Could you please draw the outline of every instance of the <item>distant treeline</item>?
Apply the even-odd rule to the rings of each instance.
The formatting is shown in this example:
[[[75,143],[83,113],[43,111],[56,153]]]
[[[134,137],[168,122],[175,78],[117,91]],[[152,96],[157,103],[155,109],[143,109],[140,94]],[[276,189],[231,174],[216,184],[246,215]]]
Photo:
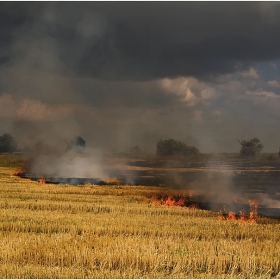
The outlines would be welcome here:
[[[0,137],[0,153],[12,153],[16,151],[17,151],[17,143],[10,134],[6,133],[5,133],[1,136]],[[82,137],[78,136],[74,139],[74,140],[66,142],[66,151],[69,151],[82,152],[86,145],[86,143],[84,139]]]
[[[177,140],[171,139],[167,139],[169,140],[162,140],[158,141],[157,146],[157,154],[160,155],[164,156],[177,155],[181,155],[185,156],[190,155],[194,155],[199,153],[199,150],[194,146],[189,146],[182,142]]]
[[[194,146],[189,146],[182,142],[178,140],[172,139],[166,140],[160,140],[157,142],[156,149],[157,154],[163,156],[170,156],[177,155],[182,156],[195,155],[199,154],[199,150]],[[246,157],[251,157],[256,155],[260,153],[263,148],[262,144],[258,138],[254,138],[250,140],[241,140],[237,139],[241,146],[240,155]],[[0,138],[0,153],[11,153],[17,151],[17,143],[10,134],[4,133]],[[85,140],[82,137],[78,136],[70,142],[67,143],[66,151],[73,150],[77,152],[82,152],[86,144]],[[143,153],[139,146],[135,146],[130,149],[130,154],[138,155]],[[280,151],[279,154],[280,157]]]

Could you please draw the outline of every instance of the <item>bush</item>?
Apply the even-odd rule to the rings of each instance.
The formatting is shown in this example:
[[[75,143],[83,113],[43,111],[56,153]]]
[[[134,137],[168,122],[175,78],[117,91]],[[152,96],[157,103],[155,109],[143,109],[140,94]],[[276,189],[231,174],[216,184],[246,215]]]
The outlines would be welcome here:
[[[157,154],[160,155],[166,156],[173,155],[185,155],[183,156],[197,154],[199,153],[199,151],[196,147],[192,146],[188,146],[184,143],[180,141],[172,139],[168,139],[170,140],[160,140],[157,144]]]
[[[242,156],[254,156],[259,153],[260,153],[263,148],[263,146],[258,138],[253,138],[253,139],[246,141],[248,140],[239,140],[237,139],[241,146],[242,146],[240,152]]]
[[[16,142],[10,134],[9,134],[6,133],[1,136],[0,137],[0,153],[6,153],[4,152],[10,153],[15,152],[17,148],[17,144]]]

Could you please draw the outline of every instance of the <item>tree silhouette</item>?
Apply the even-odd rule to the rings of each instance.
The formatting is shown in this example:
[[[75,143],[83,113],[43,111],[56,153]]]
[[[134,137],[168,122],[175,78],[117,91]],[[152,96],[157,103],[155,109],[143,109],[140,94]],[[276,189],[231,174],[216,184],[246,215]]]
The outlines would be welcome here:
[[[82,137],[78,136],[73,140],[75,141],[73,141],[67,145],[67,150],[72,150],[76,152],[82,152],[84,149],[86,145],[86,143],[84,139]]]
[[[6,133],[1,136],[0,137],[0,153],[8,152],[9,153],[15,152],[17,148],[17,144],[16,142],[10,134],[9,134]]]
[[[237,140],[240,144],[242,146],[240,152],[242,156],[254,156],[259,153],[260,153],[263,148],[263,146],[258,138],[253,138],[253,139],[246,141],[248,140],[241,140],[237,139]]]

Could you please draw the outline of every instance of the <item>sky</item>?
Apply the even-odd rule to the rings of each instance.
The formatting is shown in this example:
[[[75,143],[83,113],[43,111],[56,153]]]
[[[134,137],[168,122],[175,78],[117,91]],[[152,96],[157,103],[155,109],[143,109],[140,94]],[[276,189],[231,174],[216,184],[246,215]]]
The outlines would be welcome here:
[[[236,139],[247,140],[258,137],[264,146],[263,152],[279,152],[280,141],[280,2],[0,2],[0,134],[10,133],[21,147],[44,145],[55,147],[78,135],[86,141],[87,147],[108,152],[124,152],[137,145],[145,152],[156,152],[156,141],[173,138],[195,146],[203,153],[222,152],[239,152],[241,147]]]

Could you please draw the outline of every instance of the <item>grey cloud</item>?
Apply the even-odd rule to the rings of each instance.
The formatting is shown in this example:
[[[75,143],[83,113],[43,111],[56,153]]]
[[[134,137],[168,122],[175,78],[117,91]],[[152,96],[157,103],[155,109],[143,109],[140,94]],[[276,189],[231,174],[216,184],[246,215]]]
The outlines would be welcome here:
[[[2,112],[0,130],[7,129],[11,122],[9,118],[15,111],[16,121],[12,133],[26,145],[32,146],[51,135],[48,147],[79,134],[86,139],[88,145],[112,148],[121,151],[138,144],[145,150],[154,151],[156,143],[160,138],[175,138],[197,146],[202,151],[238,151],[239,145],[234,138],[260,137],[267,132],[265,147],[278,137],[277,130],[272,136],[279,114],[274,103],[265,102],[260,99],[260,104],[255,104],[253,95],[241,98],[246,92],[277,92],[276,83],[268,83],[256,69],[257,63],[280,59],[280,4],[276,2],[90,2],[0,2],[0,97],[10,109]],[[268,81],[278,81],[279,77],[271,76]],[[163,81],[170,81],[167,87],[162,85]],[[266,115],[258,116],[262,110]],[[184,79],[189,82],[185,86]]]
[[[4,9],[9,11],[5,18],[6,26],[3,31],[5,42],[11,41],[6,28],[19,32],[28,33],[30,42],[35,43],[42,37],[47,37],[46,48],[49,42],[55,41],[58,60],[63,62],[63,70],[69,74],[112,80],[148,80],[166,77],[191,76],[208,79],[216,75],[234,72],[249,68],[255,62],[280,58],[280,39],[278,35],[280,26],[280,3],[272,5],[261,2],[90,2],[65,2],[37,3],[29,2],[23,3],[16,3],[3,4]],[[2,59],[2,63],[8,60],[10,56],[6,54]],[[15,7],[16,12],[11,12],[11,7]],[[21,7],[25,7],[20,14]]]

